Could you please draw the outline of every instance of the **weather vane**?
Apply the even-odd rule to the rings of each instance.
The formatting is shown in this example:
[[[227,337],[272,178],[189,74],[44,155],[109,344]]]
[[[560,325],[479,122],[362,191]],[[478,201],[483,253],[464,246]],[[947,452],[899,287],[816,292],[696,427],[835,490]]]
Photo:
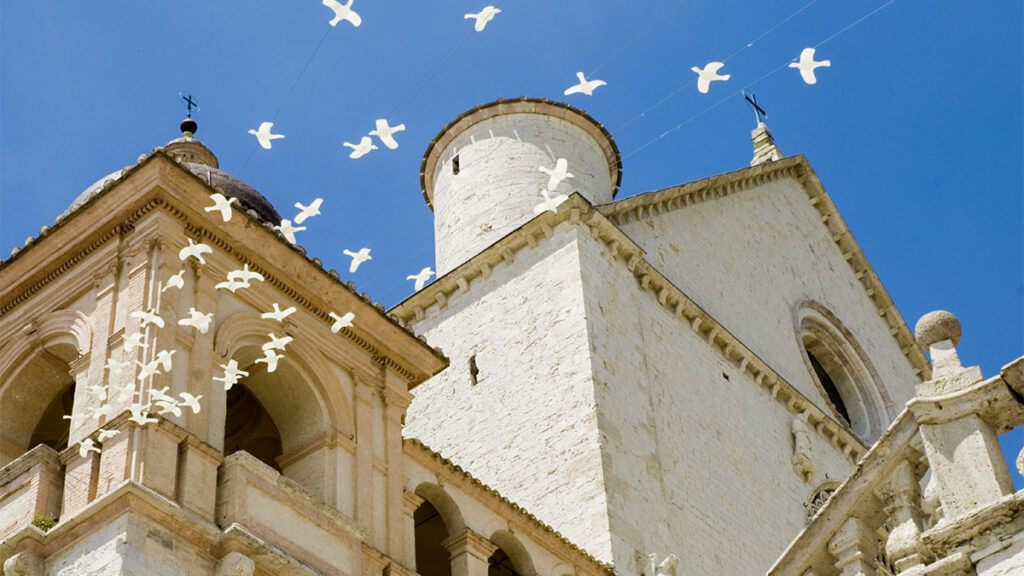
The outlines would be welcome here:
[[[755,115],[755,119],[759,126],[767,117],[767,112],[761,107],[760,107],[756,101],[756,97],[753,92],[749,93],[745,92],[742,92],[745,100],[753,107]]]
[[[191,94],[186,93],[183,91],[179,91],[179,97],[186,103],[187,113],[187,118],[191,118],[191,116],[193,109],[198,112],[200,108],[197,102],[193,98]]]

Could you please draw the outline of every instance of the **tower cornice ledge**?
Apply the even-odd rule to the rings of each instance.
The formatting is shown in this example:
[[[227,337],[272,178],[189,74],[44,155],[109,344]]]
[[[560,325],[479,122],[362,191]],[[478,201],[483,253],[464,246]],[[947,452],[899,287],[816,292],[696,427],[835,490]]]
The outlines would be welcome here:
[[[781,376],[717,320],[685,294],[645,259],[643,249],[577,192],[560,205],[556,213],[546,212],[532,219],[480,253],[391,309],[390,313],[404,323],[413,323],[425,318],[427,311],[435,307],[443,311],[454,294],[473,291],[473,280],[488,277],[495,267],[513,262],[520,250],[534,247],[552,237],[556,227],[565,224],[580,227],[593,238],[603,243],[614,260],[633,274],[639,290],[649,292],[666,311],[687,324],[692,331],[742,372],[749,372],[756,383],[793,415],[806,414],[808,421],[823,438],[839,449],[851,463],[856,463],[868,449],[861,439],[818,407]]]

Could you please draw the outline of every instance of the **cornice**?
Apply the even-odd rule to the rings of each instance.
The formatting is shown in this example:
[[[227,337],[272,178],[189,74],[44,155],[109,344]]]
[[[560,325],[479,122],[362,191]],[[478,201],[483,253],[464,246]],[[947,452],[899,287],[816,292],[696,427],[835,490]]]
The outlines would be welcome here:
[[[889,331],[921,381],[930,379],[931,367],[909,328],[902,317],[805,157],[798,155],[685,184],[643,194],[602,206],[598,208],[613,224],[620,225],[729,195],[788,177],[799,183],[833,240],[879,314],[889,327]]]
[[[458,267],[393,308],[390,312],[407,324],[425,319],[427,310],[436,307],[442,311],[453,294],[470,291],[473,279],[488,277],[495,266],[512,263],[521,249],[533,247],[553,236],[555,227],[564,223],[582,228],[594,239],[604,244],[612,259],[630,271],[637,281],[637,288],[652,295],[667,313],[686,323],[692,331],[741,372],[749,372],[755,383],[794,416],[805,413],[816,431],[854,463],[864,454],[867,448],[861,439],[819,408],[773,369],[720,323],[673,284],[644,258],[644,251],[606,217],[578,193],[574,193],[555,213],[547,212],[528,222]]]

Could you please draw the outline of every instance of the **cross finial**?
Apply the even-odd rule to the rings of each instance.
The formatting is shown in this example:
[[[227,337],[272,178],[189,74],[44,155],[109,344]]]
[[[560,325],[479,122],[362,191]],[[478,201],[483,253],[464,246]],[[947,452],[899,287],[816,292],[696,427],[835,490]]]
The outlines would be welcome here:
[[[762,124],[767,117],[766,111],[757,104],[755,93],[748,93],[744,91],[743,94],[744,98],[752,107],[755,114],[755,120],[758,125]]]
[[[186,103],[187,113],[187,118],[191,118],[192,111],[195,109],[195,111],[199,111],[199,106],[197,102],[193,99],[192,95],[181,91],[178,96]]]

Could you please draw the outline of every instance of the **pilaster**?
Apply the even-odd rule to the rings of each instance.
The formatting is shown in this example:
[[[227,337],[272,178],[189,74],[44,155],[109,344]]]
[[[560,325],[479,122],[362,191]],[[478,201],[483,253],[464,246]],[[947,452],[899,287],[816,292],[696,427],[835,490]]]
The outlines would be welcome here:
[[[487,539],[466,527],[440,543],[449,552],[451,560],[452,576],[487,576],[490,557],[498,548]]]
[[[875,576],[874,560],[877,550],[877,542],[871,529],[866,523],[855,517],[849,517],[828,543],[828,549],[835,559],[835,567],[839,572],[839,576]]]

